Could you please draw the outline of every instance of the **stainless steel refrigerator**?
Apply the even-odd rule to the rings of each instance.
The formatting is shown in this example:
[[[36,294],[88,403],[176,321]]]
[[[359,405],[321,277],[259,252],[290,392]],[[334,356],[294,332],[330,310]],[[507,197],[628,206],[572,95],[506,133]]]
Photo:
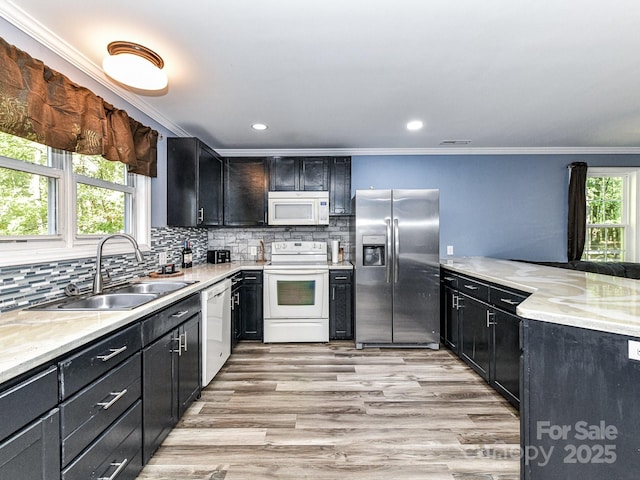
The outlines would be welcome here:
[[[409,346],[419,346],[439,348],[440,335],[439,252],[439,190],[357,190],[355,197],[355,256],[356,260],[355,285],[355,317],[356,347],[361,348],[368,345]]]

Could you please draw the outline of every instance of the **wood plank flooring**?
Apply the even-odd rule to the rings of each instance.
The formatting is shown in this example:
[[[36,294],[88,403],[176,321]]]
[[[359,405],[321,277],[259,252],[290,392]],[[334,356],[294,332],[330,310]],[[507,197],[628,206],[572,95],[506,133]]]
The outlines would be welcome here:
[[[171,433],[140,475],[137,480],[202,480],[303,479],[326,480],[345,478],[375,480],[519,480],[519,420],[517,412],[461,361],[447,350],[354,348],[353,341],[327,344],[266,344],[241,342],[225,366]]]

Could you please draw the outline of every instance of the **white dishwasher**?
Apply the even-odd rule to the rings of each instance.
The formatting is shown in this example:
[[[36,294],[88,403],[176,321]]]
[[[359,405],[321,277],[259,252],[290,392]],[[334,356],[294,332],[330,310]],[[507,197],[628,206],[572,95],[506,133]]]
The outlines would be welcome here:
[[[201,295],[202,303],[202,323],[202,388],[208,385],[230,356],[231,328],[231,281],[227,279],[217,283],[210,288],[202,291]]]

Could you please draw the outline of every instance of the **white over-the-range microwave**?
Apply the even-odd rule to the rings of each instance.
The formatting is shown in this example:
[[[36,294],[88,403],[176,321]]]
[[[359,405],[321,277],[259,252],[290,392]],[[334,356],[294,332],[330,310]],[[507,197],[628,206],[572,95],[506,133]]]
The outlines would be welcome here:
[[[329,225],[329,196],[327,191],[270,191],[268,194],[268,224],[284,226],[289,225]]]

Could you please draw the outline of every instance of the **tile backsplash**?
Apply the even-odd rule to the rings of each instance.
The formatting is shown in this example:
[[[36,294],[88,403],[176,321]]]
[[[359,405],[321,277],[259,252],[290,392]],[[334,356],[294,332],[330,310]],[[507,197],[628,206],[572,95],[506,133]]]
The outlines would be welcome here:
[[[145,263],[137,264],[133,254],[105,256],[102,266],[110,268],[112,278],[119,281],[145,276],[158,269],[158,255],[162,252],[167,253],[167,261],[180,265],[182,245],[186,239],[191,243],[194,264],[206,263],[206,253],[208,249],[230,249],[232,261],[257,260],[259,255],[250,255],[250,247],[255,246],[260,252],[260,241],[264,241],[266,258],[270,259],[272,241],[307,240],[322,241],[339,240],[345,251],[345,260],[350,260],[350,230],[356,226],[353,217],[330,217],[330,226],[320,227],[219,228],[210,229],[165,227],[151,229],[151,252],[145,253]],[[0,267],[0,312],[12,310],[49,300],[53,300],[64,296],[64,288],[70,283],[74,283],[82,290],[87,290],[91,287],[94,273],[95,257],[88,258],[5,267]]]

